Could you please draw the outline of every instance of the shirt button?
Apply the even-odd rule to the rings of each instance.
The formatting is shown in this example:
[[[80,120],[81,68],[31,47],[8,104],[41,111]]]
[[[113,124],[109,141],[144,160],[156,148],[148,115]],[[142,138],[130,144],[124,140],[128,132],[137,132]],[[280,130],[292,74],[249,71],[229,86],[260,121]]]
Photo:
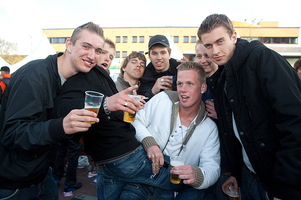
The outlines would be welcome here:
[[[244,134],[244,132],[239,132],[239,135],[243,136]]]
[[[111,119],[109,115],[108,117],[106,118],[110,120]]]
[[[260,143],[260,147],[263,147],[261,148],[265,147],[265,143]]]

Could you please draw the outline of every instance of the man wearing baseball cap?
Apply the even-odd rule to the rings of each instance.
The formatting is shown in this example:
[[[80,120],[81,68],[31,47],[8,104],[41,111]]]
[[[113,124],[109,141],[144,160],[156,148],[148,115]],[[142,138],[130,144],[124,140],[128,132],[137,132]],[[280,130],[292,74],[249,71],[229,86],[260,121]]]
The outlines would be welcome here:
[[[10,68],[7,66],[3,66],[3,68],[2,66],[0,70],[1,72],[0,90],[0,102],[1,104],[2,96],[10,80],[10,76],[11,76],[10,72]]]
[[[147,66],[145,70],[144,74],[140,80],[141,84],[137,92],[137,93],[149,98],[150,100],[153,96],[161,91],[170,89],[171,87],[176,91],[176,87],[173,87],[173,77],[175,80],[177,71],[177,66],[181,63],[178,63],[175,59],[171,58],[171,49],[168,40],[165,36],[161,35],[154,35],[150,40],[148,46],[149,52],[148,50],[149,57],[151,62]]]

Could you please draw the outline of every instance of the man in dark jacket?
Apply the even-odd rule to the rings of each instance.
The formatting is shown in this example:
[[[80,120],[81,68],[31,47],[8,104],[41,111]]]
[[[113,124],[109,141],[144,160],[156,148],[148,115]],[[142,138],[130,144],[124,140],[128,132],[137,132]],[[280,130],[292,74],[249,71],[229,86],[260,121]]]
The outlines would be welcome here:
[[[99,26],[90,22],[75,29],[71,37],[66,40],[66,52],[48,56],[46,59],[36,60],[28,63],[15,72],[12,76],[3,98],[0,118],[0,199],[44,199],[51,200],[58,199],[58,190],[49,167],[50,159],[50,150],[52,145],[63,139],[67,138],[67,135],[88,130],[91,125],[83,121],[99,121],[95,113],[83,109],[70,111],[67,116],[55,119],[51,117],[51,112],[54,106],[54,100],[66,79],[80,72],[89,72],[96,64],[101,53],[104,42],[103,31]]]
[[[212,60],[219,65],[219,69],[216,73],[220,74],[214,85],[213,93],[215,105],[219,121],[219,127],[221,143],[224,147],[231,167],[232,176],[223,185],[224,192],[233,184],[237,193],[240,183],[242,198],[247,199],[267,199],[267,195],[272,199],[300,200],[301,186],[301,125],[301,82],[289,63],[277,53],[269,49],[258,41],[249,42],[245,40],[238,39],[231,20],[225,15],[214,14],[207,17],[202,23],[198,31],[198,35],[206,49],[207,53]]]
[[[149,53],[148,51],[149,57],[151,62],[146,67],[144,74],[140,80],[141,84],[138,89],[137,93],[149,98],[150,100],[153,96],[161,91],[173,88],[173,90],[176,90],[176,86],[172,84],[176,82],[177,66],[181,64],[174,59],[170,57],[171,51],[168,40],[165,36],[161,35],[154,35],[150,40],[148,45]]]

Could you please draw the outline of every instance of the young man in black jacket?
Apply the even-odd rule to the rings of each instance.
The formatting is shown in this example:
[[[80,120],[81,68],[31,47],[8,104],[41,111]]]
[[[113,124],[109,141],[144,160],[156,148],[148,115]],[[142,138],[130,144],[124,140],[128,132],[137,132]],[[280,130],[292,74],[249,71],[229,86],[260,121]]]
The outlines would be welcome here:
[[[233,184],[237,193],[239,184],[241,188],[242,199],[269,199],[275,199],[299,200],[301,196],[301,155],[301,110],[301,82],[289,63],[277,53],[269,49],[258,41],[249,42],[238,38],[231,21],[227,16],[220,14],[214,14],[207,17],[202,23],[198,31],[198,36],[205,47],[207,53],[212,60],[219,65],[219,76],[214,82],[213,92],[215,107],[217,112],[221,143],[224,147],[231,168],[232,176],[222,185],[224,193]]]
[[[88,130],[92,126],[84,121],[92,121],[97,122],[99,121],[95,113],[83,109],[79,110],[73,110],[65,116],[60,118],[51,118],[51,112],[54,106],[54,100],[66,79],[80,72],[89,72],[96,64],[101,53],[104,42],[103,31],[99,26],[90,22],[75,29],[71,37],[66,42],[66,51],[55,55],[51,55],[44,59],[32,61],[25,65],[14,73],[11,77],[10,83],[7,88],[3,98],[0,118],[0,198],[9,199],[42,199],[53,200],[58,199],[58,189],[56,184],[53,179],[50,167],[49,169],[51,146],[71,134]]]
[[[141,85],[139,87],[137,93],[149,98],[150,100],[153,96],[161,91],[166,90],[172,88],[176,91],[176,86],[172,84],[176,82],[177,67],[180,63],[174,59],[170,57],[171,55],[171,50],[168,39],[162,35],[154,35],[150,40],[148,46],[149,52],[148,50],[149,57],[151,61],[147,66],[143,75],[140,80]]]

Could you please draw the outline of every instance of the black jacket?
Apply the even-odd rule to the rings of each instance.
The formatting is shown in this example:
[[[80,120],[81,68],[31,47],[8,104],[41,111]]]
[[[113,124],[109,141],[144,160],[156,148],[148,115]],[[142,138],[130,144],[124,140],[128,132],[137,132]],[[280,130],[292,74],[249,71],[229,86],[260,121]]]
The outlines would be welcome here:
[[[106,162],[120,157],[136,149],[140,144],[135,137],[135,128],[129,123],[123,122],[123,112],[121,111],[112,112],[108,115],[106,115],[102,105],[98,115],[100,121],[92,126],[88,131],[84,133],[84,144],[86,153],[90,154],[95,162]],[[55,113],[59,116],[63,116],[71,110],[77,108],[84,108],[84,101],[85,91],[90,90],[99,92],[105,95],[105,97],[114,95],[114,94],[118,93],[115,84],[106,71],[97,65],[89,73],[79,73],[66,81],[62,87],[62,91],[56,100]]]
[[[215,106],[218,115],[221,144],[225,147],[232,169],[233,175],[239,177],[241,167],[243,163],[242,159],[241,146],[234,134],[232,126],[232,113],[234,113],[236,123],[241,140],[253,167],[260,180],[268,191],[270,196],[275,196],[282,199],[300,199],[301,183],[301,82],[297,75],[288,62],[277,53],[267,48],[257,40],[250,43],[244,40],[238,39],[235,51],[232,57],[225,66],[219,66],[218,72],[220,75],[213,86],[213,94],[215,98]]]
[[[13,189],[26,187],[40,182],[44,179],[49,168],[49,164],[50,158],[49,154],[51,145],[66,137],[62,125],[62,118],[58,119],[50,119],[50,115],[51,111],[54,106],[54,99],[60,90],[61,86],[61,81],[58,73],[57,62],[57,55],[50,55],[46,59],[31,61],[12,74],[9,84],[4,94],[2,102],[2,109],[0,115],[0,173],[0,188]]]
[[[175,60],[176,59],[171,58],[169,61],[170,65],[169,69],[167,71],[158,73],[155,69],[152,63],[150,62],[147,66],[143,75],[140,79],[140,82],[141,84],[138,89],[137,93],[144,96],[149,98],[149,99],[153,97],[154,95],[151,90],[155,83],[157,79],[163,76],[174,76],[173,81],[173,90],[176,90],[176,85],[175,87],[177,71],[177,67],[180,63]]]

